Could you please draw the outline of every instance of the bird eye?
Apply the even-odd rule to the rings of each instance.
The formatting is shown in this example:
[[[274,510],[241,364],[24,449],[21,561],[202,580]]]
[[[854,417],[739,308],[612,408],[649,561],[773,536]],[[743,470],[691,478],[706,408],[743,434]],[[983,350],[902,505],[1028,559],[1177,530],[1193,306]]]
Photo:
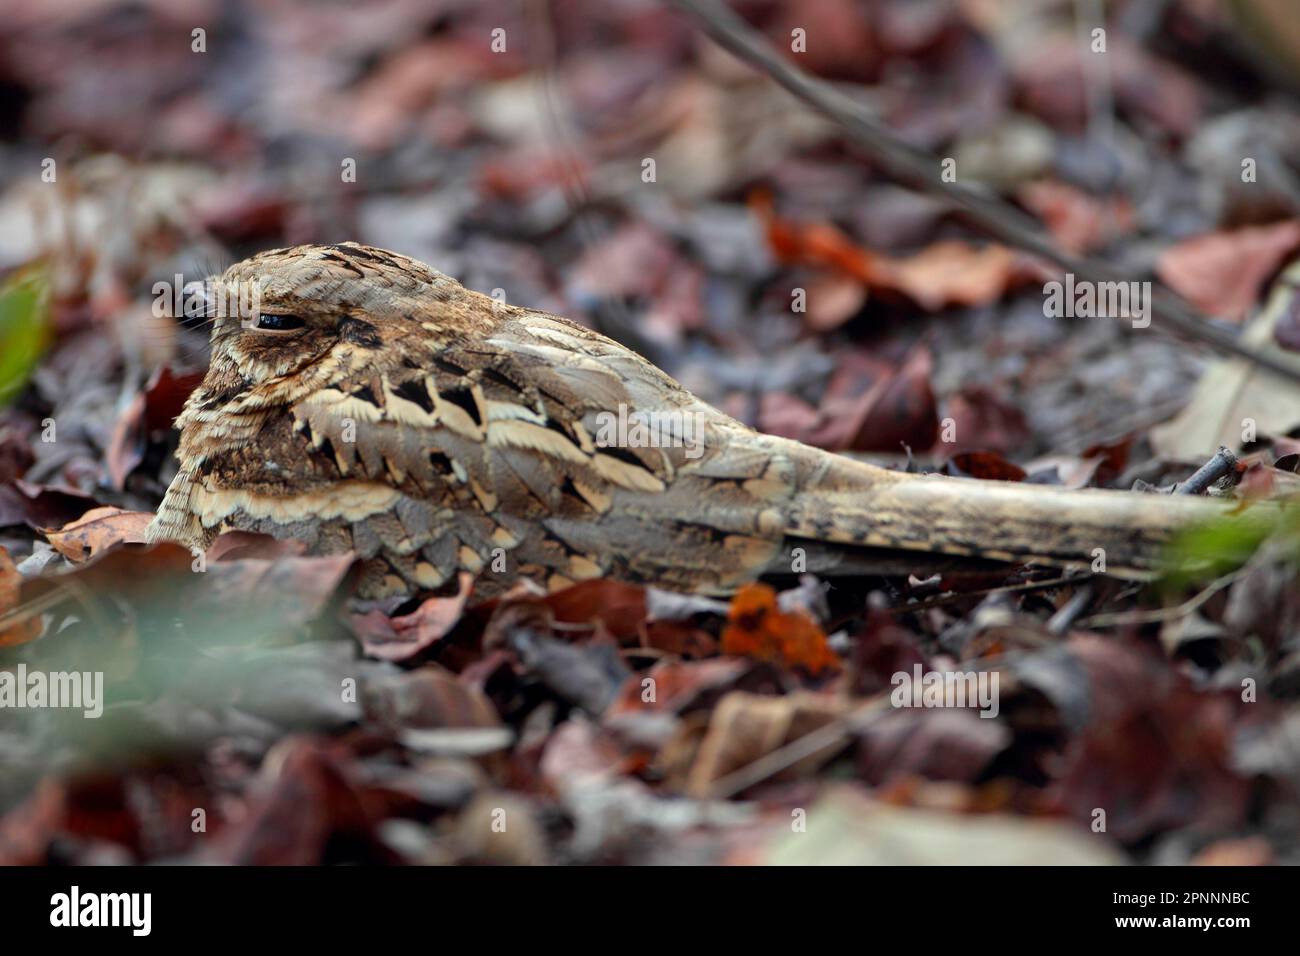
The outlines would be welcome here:
[[[260,313],[255,327],[259,330],[278,332],[290,331],[302,328],[305,324],[303,320],[297,316]]]

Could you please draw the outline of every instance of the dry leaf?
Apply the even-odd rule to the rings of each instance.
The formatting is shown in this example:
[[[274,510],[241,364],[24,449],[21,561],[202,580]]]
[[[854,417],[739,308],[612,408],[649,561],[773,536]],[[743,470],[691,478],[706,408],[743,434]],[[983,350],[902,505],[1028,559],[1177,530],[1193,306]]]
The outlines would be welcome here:
[[[0,618],[20,605],[20,589],[22,578],[5,547],[0,546]],[[21,644],[35,639],[41,635],[42,626],[39,616],[7,627],[0,625],[0,647]]]
[[[1064,249],[1078,253],[1087,253],[1131,232],[1134,225],[1132,207],[1125,197],[1095,197],[1075,187],[1056,180],[1039,180],[1025,185],[1016,193],[1019,201],[1041,219],[1051,234]]]
[[[860,787],[838,784],[809,809],[807,832],[791,834],[788,820],[755,862],[777,865],[979,865],[1122,865],[1126,859],[1110,842],[1072,824],[1001,814],[962,814],[892,806],[870,799]]]
[[[846,704],[837,698],[804,692],[775,697],[732,691],[717,704],[689,775],[687,791],[700,799],[710,796],[716,782],[731,773],[754,762],[782,746],[821,728],[843,716]],[[789,779],[811,772],[835,754],[847,739],[846,735],[775,774],[774,779]]]
[[[972,451],[954,455],[947,463],[947,473],[951,475],[964,476],[980,479],[1016,482],[1024,480],[1027,474],[1024,469],[1003,457],[1000,453],[989,451]]]
[[[354,616],[353,620],[366,654],[386,660],[401,661],[412,658],[446,635],[458,623],[472,590],[473,575],[462,571],[459,578],[457,594],[447,597],[429,597],[411,614],[389,619],[376,610],[363,617]]]
[[[855,279],[870,288],[903,294],[928,311],[936,311],[952,305],[983,305],[1000,299],[1017,277],[1017,259],[1010,249],[993,243],[980,247],[958,240],[944,240],[906,258],[891,258],[863,248],[832,223],[795,223],[776,216],[770,196],[761,192],[751,196],[750,206],[765,225],[768,242],[779,261],[833,270]]]
[[[763,583],[752,583],[743,588],[734,596],[722,638],[723,652],[728,654],[784,663],[788,667],[802,667],[815,676],[828,669],[839,669],[840,661],[828,645],[820,627],[809,614],[801,610],[783,611],[779,609],[775,589]]]
[[[999,300],[1014,281],[1016,269],[1016,257],[1007,247],[994,244],[977,247],[956,239],[937,242],[909,258],[885,260],[878,264],[877,288],[888,288],[904,293],[928,311],[937,311],[952,305],[983,305]]]
[[[111,507],[103,507],[90,510],[81,517],[58,530],[41,529],[54,548],[73,562],[81,563],[109,547],[121,543],[141,543],[145,541],[144,532],[154,515],[148,512],[134,512]]]
[[[438,666],[430,665],[389,677],[367,682],[365,700],[367,715],[392,728],[470,728],[499,727],[501,722],[494,707],[482,692],[460,680],[453,674]]]
[[[1275,224],[1206,234],[1177,244],[1163,251],[1155,268],[1160,279],[1199,308],[1213,316],[1240,322],[1258,302],[1263,286],[1289,256],[1300,247],[1300,221],[1289,220]]]
[[[112,487],[120,490],[124,488],[127,477],[144,458],[145,446],[150,435],[170,428],[174,420],[180,413],[187,398],[203,378],[203,373],[199,372],[175,376],[167,366],[157,370],[116,423],[105,456]]]
[[[1300,423],[1300,385],[1256,367],[1243,359],[1223,359],[1210,366],[1203,374],[1188,405],[1172,420],[1151,430],[1149,436],[1155,451],[1168,458],[1199,459],[1212,455],[1219,445],[1237,449],[1244,440],[1243,430],[1250,424],[1257,436],[1287,434]],[[1247,325],[1241,339],[1243,344],[1285,360],[1288,356],[1273,343],[1273,329],[1295,304],[1296,296],[1295,284],[1300,283],[1300,263],[1290,265],[1276,283],[1265,310]]]
[[[860,311],[867,300],[867,291],[864,285],[851,276],[831,275],[816,278],[809,283],[807,309],[804,322],[812,331],[827,332],[838,328]]]

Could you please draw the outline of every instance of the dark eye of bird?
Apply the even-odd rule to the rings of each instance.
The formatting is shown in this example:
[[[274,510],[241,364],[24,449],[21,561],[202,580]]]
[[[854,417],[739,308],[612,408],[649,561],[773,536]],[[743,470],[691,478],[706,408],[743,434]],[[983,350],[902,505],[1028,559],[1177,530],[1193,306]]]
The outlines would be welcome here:
[[[295,330],[303,327],[305,323],[301,318],[291,315],[281,315],[262,313],[259,317],[257,325],[258,330],[275,331],[286,331]]]

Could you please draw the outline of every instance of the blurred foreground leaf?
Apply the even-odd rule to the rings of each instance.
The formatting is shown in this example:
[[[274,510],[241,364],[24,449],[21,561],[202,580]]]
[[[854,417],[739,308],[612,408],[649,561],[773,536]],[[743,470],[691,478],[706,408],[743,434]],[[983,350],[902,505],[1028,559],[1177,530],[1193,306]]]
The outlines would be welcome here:
[[[1291,507],[1266,517],[1262,514],[1253,517],[1249,514],[1228,518],[1191,528],[1176,537],[1169,546],[1165,579],[1169,586],[1176,589],[1212,580],[1243,566],[1267,539],[1275,534],[1281,546],[1300,557],[1300,508]]]
[[[0,288],[0,406],[6,405],[18,395],[32,373],[49,337],[45,279],[42,273],[27,273],[13,277]]]

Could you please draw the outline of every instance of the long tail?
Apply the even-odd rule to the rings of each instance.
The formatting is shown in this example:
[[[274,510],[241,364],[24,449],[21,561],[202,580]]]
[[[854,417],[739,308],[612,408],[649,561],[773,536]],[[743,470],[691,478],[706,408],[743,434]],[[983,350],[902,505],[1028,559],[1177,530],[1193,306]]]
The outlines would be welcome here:
[[[1108,573],[1143,573],[1158,568],[1170,540],[1183,530],[1227,516],[1238,507],[1233,503],[1204,498],[1089,489],[1072,490],[1040,485],[898,473],[835,456],[820,461],[813,493],[800,494],[791,502],[787,530],[788,536],[838,544],[1064,565],[1101,563]],[[1267,521],[1260,508],[1252,508],[1240,520]]]

